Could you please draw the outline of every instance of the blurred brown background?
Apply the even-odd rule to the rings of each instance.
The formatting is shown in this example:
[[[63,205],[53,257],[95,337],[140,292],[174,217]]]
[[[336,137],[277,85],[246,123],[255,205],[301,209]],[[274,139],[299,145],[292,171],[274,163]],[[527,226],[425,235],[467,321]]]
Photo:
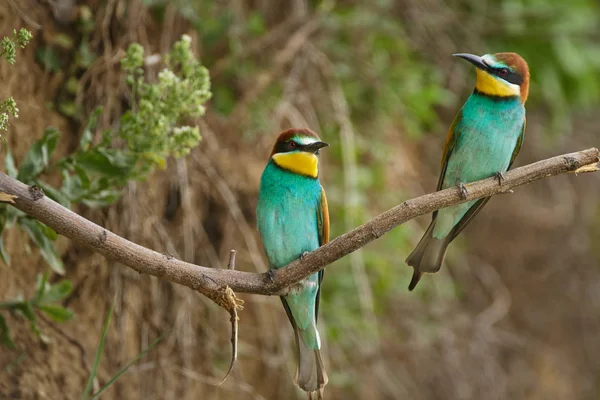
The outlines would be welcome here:
[[[57,153],[68,154],[79,141],[86,118],[95,106],[104,105],[101,126],[110,127],[118,120],[126,101],[119,61],[128,43],[141,42],[148,55],[164,53],[183,32],[191,35],[198,58],[210,70],[213,96],[199,125],[204,140],[186,159],[172,160],[146,182],[130,182],[118,204],[105,208],[75,207],[80,214],[137,243],[200,265],[224,267],[231,248],[238,250],[237,268],[250,271],[266,270],[254,214],[259,179],[276,133],[288,127],[310,127],[332,146],[323,152],[322,180],[329,197],[334,237],[400,202],[435,189],[444,136],[453,117],[474,86],[474,68],[450,55],[455,52],[486,53],[517,51],[530,63],[532,79],[525,144],[515,166],[598,145],[600,102],[600,11],[595,0],[575,0],[565,4],[548,0],[456,1],[424,0],[372,1],[284,1],[11,0],[0,3],[0,36],[26,26],[35,36],[14,67],[0,62],[0,97],[14,96],[21,111],[5,138],[17,161],[50,124],[62,131]],[[414,294],[406,290],[412,270],[403,262],[429,222],[429,216],[412,221],[327,269],[319,322],[330,380],[325,392],[328,399],[599,399],[600,391],[600,271],[598,263],[599,175],[560,176],[520,188],[513,194],[495,198],[452,246],[440,275],[426,276]],[[232,376],[219,387],[230,357],[228,314],[206,298],[186,288],[138,274],[61,238],[57,244],[75,289],[64,304],[76,312],[73,320],[60,324],[38,323],[50,342],[42,342],[17,315],[6,315],[17,349],[0,348],[0,398],[45,399],[80,398],[111,300],[118,297],[99,371],[101,385],[164,331],[170,334],[101,397],[109,399],[302,399],[305,395],[291,383],[295,367],[291,329],[278,298],[240,295],[247,302],[240,316],[240,358]],[[24,233],[14,228],[4,233],[12,266],[0,265],[0,301],[33,294],[36,275],[48,268]],[[83,43],[94,56],[88,68],[71,69]],[[71,98],[64,90],[68,78],[75,76],[82,89]],[[93,31],[83,36],[78,26],[84,16],[93,22]],[[56,53],[56,65],[40,61],[40,51]],[[76,44],[66,48],[59,39],[67,36]]]

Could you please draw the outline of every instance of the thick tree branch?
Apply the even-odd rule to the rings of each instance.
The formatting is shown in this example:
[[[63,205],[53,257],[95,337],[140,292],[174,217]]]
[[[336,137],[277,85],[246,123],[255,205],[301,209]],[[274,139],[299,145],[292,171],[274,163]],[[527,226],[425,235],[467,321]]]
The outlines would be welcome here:
[[[399,225],[414,218],[451,205],[508,192],[515,187],[548,177],[568,172],[591,172],[596,170],[596,164],[600,161],[598,149],[592,148],[578,152],[561,155],[521,167],[507,172],[501,186],[494,177],[467,184],[468,198],[461,199],[458,188],[451,188],[408,200],[379,215],[372,220],[335,239],[331,242],[282,268],[271,273],[251,273],[228,269],[217,269],[204,267],[184,262],[133,243],[105,229],[65,208],[43,195],[39,188],[30,187],[0,172],[0,192],[14,196],[12,205],[74,241],[138,271],[189,287],[202,293],[228,309],[235,305],[221,304],[227,287],[234,291],[267,295],[288,293],[290,287],[304,278],[322,269],[327,265],[364,246]]]

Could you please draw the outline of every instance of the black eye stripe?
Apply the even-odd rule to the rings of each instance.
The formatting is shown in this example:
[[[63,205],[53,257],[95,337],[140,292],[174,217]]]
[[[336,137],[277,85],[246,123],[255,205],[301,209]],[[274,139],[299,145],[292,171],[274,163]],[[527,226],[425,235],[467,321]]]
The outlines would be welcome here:
[[[488,68],[488,72],[499,77],[504,80],[512,84],[521,85],[523,82],[523,77],[519,73],[511,71],[510,69],[503,67],[499,68]],[[501,72],[506,69],[508,72],[506,75]]]
[[[275,153],[283,153],[301,149],[302,147],[301,145],[296,142],[292,141],[287,141],[289,142],[278,142],[276,145],[275,149]]]

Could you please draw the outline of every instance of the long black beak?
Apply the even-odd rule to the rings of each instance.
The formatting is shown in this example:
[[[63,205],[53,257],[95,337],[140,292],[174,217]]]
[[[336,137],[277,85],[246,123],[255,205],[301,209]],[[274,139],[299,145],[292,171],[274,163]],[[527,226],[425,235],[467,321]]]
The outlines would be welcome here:
[[[462,58],[466,60],[477,67],[483,70],[487,70],[489,68],[487,64],[483,61],[482,57],[471,54],[465,53],[455,53],[457,54],[453,54],[453,56]]]
[[[318,150],[324,147],[328,147],[329,145],[330,144],[320,141],[303,146],[302,151],[310,152],[314,153],[318,152]]]

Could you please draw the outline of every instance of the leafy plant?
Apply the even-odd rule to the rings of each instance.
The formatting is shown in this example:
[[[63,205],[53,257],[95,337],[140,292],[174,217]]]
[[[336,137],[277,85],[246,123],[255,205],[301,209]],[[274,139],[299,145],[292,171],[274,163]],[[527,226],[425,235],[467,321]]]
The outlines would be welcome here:
[[[158,83],[152,84],[145,82],[142,68],[145,50],[138,44],[133,44],[128,48],[126,57],[122,61],[122,66],[128,74],[127,81],[131,88],[132,108],[123,115],[117,135],[126,142],[129,150],[135,155],[142,173],[148,168],[164,167],[167,155],[184,156],[199,143],[201,137],[197,127],[177,125],[184,119],[198,118],[205,113],[204,103],[211,98],[208,70],[196,60],[191,50],[191,38],[184,34],[181,39],[174,44],[172,51],[163,58],[166,66],[158,75]]]
[[[0,60],[3,56],[9,64],[15,64],[16,58],[17,48],[25,48],[33,36],[28,30],[21,28],[18,32],[14,29],[12,37],[5,36],[0,42]],[[0,133],[8,130],[8,125],[10,117],[18,118],[18,109],[15,101],[12,96],[0,102]]]
[[[131,180],[143,180],[157,168],[165,168],[168,156],[182,157],[198,144],[201,139],[199,128],[180,123],[205,114],[204,104],[211,96],[208,72],[194,56],[191,47],[191,39],[184,35],[164,58],[165,68],[159,73],[157,82],[147,82],[142,68],[144,57],[143,48],[137,44],[131,44],[122,62],[122,66],[127,75],[125,80],[131,89],[131,106],[120,119],[118,128],[96,134],[97,122],[102,111],[100,107],[91,113],[84,127],[78,147],[70,154],[53,162],[52,158],[61,134],[56,128],[47,128],[42,137],[30,147],[17,168],[11,151],[7,150],[4,166],[8,175],[45,193],[48,197],[69,208],[74,204],[84,204],[90,207],[102,207],[112,204],[120,198],[124,186]],[[54,272],[61,275],[65,273],[64,265],[53,243],[57,238],[56,232],[13,207],[0,203],[0,256],[6,264],[10,263],[1,234],[4,229],[18,225],[39,249],[42,256]],[[35,313],[29,312],[36,303],[18,300],[1,304],[18,309],[30,319]],[[46,183],[44,175],[51,172],[60,172],[62,183],[60,189]],[[0,337],[9,337],[8,328],[3,318],[0,322]],[[13,100],[5,110],[14,115],[18,112]],[[54,310],[45,304],[41,311],[49,313]]]
[[[167,156],[182,157],[198,144],[201,138],[198,128],[180,124],[181,121],[201,116],[206,111],[203,105],[211,96],[208,72],[192,54],[190,37],[184,35],[165,57],[166,68],[159,73],[158,82],[150,83],[146,81],[142,67],[144,56],[143,48],[137,44],[131,44],[122,62],[123,69],[127,72],[127,82],[131,88],[132,107],[121,117],[117,131],[105,130],[96,139],[94,134],[102,109],[98,108],[89,116],[77,149],[71,154],[52,163],[51,159],[61,134],[56,128],[47,128],[42,137],[30,147],[18,169],[9,150],[5,162],[5,168],[8,175],[30,185],[37,185],[52,199],[67,207],[81,203],[91,207],[100,207],[112,204],[119,199],[122,189],[129,180],[143,180],[157,168],[165,168]],[[17,223],[40,249],[44,258],[56,273],[64,274],[64,267],[52,243],[56,238],[56,233],[13,208],[3,205],[0,210],[0,231]],[[58,189],[46,183],[43,178],[44,173],[57,169],[62,177],[62,186]],[[0,254],[5,262],[10,262],[0,236]],[[115,139],[120,139],[124,145],[115,145]]]
[[[29,321],[32,331],[44,340],[48,340],[42,333],[37,324],[37,314],[42,313],[54,321],[61,322],[71,319],[74,313],[60,304],[62,300],[69,296],[73,288],[70,281],[64,280],[52,285],[48,280],[50,274],[47,272],[38,276],[36,282],[36,289],[35,296],[31,299],[27,300],[20,297],[10,301],[0,302],[0,311],[7,311],[14,314],[19,315]],[[0,314],[0,344],[5,345],[14,349],[15,345],[12,339],[4,316]]]
[[[32,38],[31,32],[24,28],[21,28],[19,31],[13,30],[13,37],[5,36],[0,42],[0,48],[2,49],[0,52],[0,58],[3,57],[11,64],[14,64],[16,60],[16,51],[18,47],[25,48]]]

